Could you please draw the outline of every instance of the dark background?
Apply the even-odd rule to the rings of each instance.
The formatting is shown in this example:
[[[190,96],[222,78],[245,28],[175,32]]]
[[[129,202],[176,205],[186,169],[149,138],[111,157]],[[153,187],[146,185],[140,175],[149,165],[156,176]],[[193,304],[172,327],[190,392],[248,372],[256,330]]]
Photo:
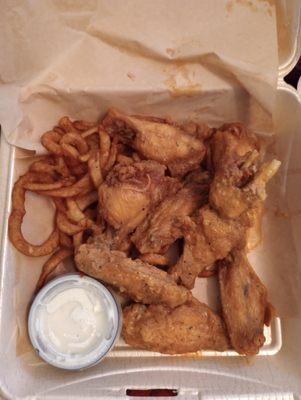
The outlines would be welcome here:
[[[289,84],[296,88],[297,86],[298,81],[301,75],[301,57],[293,70],[285,77],[285,81]]]

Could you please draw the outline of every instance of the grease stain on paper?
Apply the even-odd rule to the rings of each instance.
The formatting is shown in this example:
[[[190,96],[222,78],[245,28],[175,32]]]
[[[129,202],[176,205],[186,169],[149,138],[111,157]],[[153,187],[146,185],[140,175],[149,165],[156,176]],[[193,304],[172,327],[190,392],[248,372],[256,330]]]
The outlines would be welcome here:
[[[177,62],[171,65],[170,65],[163,70],[167,74],[167,78],[163,82],[167,88],[172,98],[182,96],[190,97],[200,92],[202,87],[200,83],[195,82],[195,71],[191,70],[187,67],[184,62]]]
[[[228,0],[226,4],[226,10],[228,14],[232,13],[234,6],[238,5],[246,7],[248,7],[249,10],[253,12],[257,12],[261,9],[266,10],[269,16],[272,16],[272,7],[274,7],[276,1],[272,0]],[[262,7],[265,6],[264,8]]]
[[[126,74],[129,79],[133,81],[134,81],[136,77],[135,76],[132,72],[129,72]]]
[[[175,50],[171,48],[166,48],[166,53],[171,57],[173,57],[175,54]]]

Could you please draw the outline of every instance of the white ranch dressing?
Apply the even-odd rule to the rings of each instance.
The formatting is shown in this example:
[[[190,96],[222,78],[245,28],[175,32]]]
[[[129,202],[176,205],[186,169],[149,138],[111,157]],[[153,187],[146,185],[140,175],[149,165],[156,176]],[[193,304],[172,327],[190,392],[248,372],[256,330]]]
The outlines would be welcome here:
[[[29,320],[29,332],[32,343],[42,358],[49,363],[58,367],[70,369],[80,369],[94,364],[106,354],[116,339],[119,329],[119,309],[113,296],[102,284],[95,280],[87,277],[82,277],[76,274],[63,276],[52,281],[42,289],[35,299],[30,311]]]
[[[70,288],[59,293],[47,302],[42,309],[40,315],[40,321],[36,322],[41,324],[42,331],[49,342],[57,351],[67,354],[78,353],[85,353],[91,350],[97,341],[104,336],[107,326],[107,319],[104,309],[95,293],[89,293],[86,289],[80,288]]]

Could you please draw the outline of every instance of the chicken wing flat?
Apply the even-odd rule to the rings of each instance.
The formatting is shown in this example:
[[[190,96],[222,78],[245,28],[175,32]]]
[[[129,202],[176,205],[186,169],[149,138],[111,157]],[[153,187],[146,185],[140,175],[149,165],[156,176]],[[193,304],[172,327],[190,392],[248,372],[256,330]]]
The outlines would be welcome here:
[[[258,277],[250,265],[245,254],[241,251],[235,251],[227,258],[219,263],[219,282],[221,297],[223,316],[227,326],[232,346],[238,353],[248,355],[256,355],[265,341],[263,331],[266,314],[269,310],[270,306],[267,301],[267,290]]]
[[[112,250],[104,243],[100,240],[96,240],[94,243],[86,244],[80,246],[75,257],[76,264],[79,270],[91,276],[115,287],[126,294],[134,300],[140,302],[147,304],[157,304],[161,303],[171,307],[175,307],[186,302],[191,297],[191,293],[187,289],[176,284],[172,277],[165,272],[138,259],[134,260],[130,259],[121,251]]]
[[[127,343],[135,348],[144,349],[157,352],[169,354],[176,354],[196,352],[202,350],[210,350],[223,351],[229,349],[229,340],[222,319],[217,315],[207,306],[194,299],[194,300],[172,309],[163,305],[153,305],[147,306],[140,304],[134,304],[128,307],[123,310],[123,321],[122,336]]]
[[[175,178],[165,177],[166,167],[154,161],[142,161],[140,162],[135,162],[130,165],[118,164],[113,168],[107,176],[105,181],[100,186],[98,191],[100,210],[101,214],[106,221],[116,229],[121,229],[126,232],[130,232],[136,228],[146,217],[150,209],[159,203],[164,197],[179,188],[180,183]]]
[[[183,236],[182,224],[185,217],[190,215],[206,202],[208,194],[208,176],[200,172],[195,172],[188,177],[184,186],[174,195],[170,195],[163,200],[153,212],[149,213],[148,217],[138,227],[132,237],[133,242],[142,254],[151,253],[163,254],[168,250],[169,246],[179,238]]]
[[[201,140],[187,133],[177,126],[156,120],[151,120],[148,118],[128,116],[114,109],[110,109],[102,122],[109,134],[113,135],[117,135],[119,140],[135,149],[141,155],[145,158],[157,161],[168,166],[172,176],[183,176],[188,172],[197,168],[205,155],[205,147]]]
[[[194,288],[195,280],[204,269],[213,265],[215,261],[225,258],[232,249],[244,247],[245,243],[245,232],[248,225],[248,218],[232,219],[223,219],[213,210],[208,205],[199,210],[198,216],[191,218],[187,218],[184,227],[184,248],[183,253],[177,264],[170,268],[169,272],[173,275],[178,282],[190,289]]]

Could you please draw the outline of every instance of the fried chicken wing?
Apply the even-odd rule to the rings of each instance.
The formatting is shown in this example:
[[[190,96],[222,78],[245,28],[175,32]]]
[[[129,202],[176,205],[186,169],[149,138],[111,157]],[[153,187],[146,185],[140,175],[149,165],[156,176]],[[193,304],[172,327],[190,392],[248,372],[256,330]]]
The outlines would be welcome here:
[[[205,153],[205,147],[201,140],[192,135],[188,134],[183,130],[177,126],[160,121],[147,118],[132,116],[128,116],[114,109],[110,109],[104,119],[103,124],[106,130],[112,135],[117,135],[120,141],[134,148],[139,154],[148,159],[157,161],[168,166],[172,176],[183,176],[188,172],[197,168],[204,157]]]
[[[246,211],[250,203],[248,196],[241,188],[256,171],[259,158],[258,145],[256,138],[240,124],[228,124],[219,129],[213,136],[210,143],[211,164],[214,174],[214,178],[210,190],[210,204],[225,217],[234,218],[238,217],[242,212]]]
[[[185,184],[175,195],[171,195],[165,198],[154,211],[150,213],[146,219],[138,227],[132,237],[133,242],[142,254],[149,253],[153,253],[162,254],[166,252],[170,245],[183,235],[182,223],[185,217],[190,215],[202,205],[207,200],[208,192],[208,175],[200,172],[195,172],[188,177]]]
[[[214,172],[214,177],[211,185],[209,198],[211,206],[217,210],[222,216],[230,218],[237,218],[244,212],[250,209],[258,199],[263,200],[266,198],[265,187],[267,183],[277,171],[280,165],[279,160],[274,160],[264,163],[259,169],[259,147],[258,140],[240,124],[228,124],[217,131],[211,140],[210,148],[211,158],[211,166]],[[260,204],[257,209],[260,211]]]
[[[208,306],[195,300],[172,309],[163,305],[153,305],[147,306],[140,304],[134,304],[128,307],[123,310],[123,321],[122,336],[127,343],[135,348],[144,349],[157,352],[169,354],[176,354],[196,352],[200,350],[210,350],[223,351],[229,349],[229,342],[223,322],[220,317],[213,312]]]
[[[112,250],[104,243],[100,239],[93,243],[81,245],[75,257],[76,264],[79,270],[91,276],[115,287],[126,294],[130,296],[133,300],[147,304],[157,304],[161,303],[171,307],[175,307],[186,302],[192,296],[187,289],[176,284],[172,277],[165,272],[138,259],[134,260],[127,257],[126,254],[120,251]]]
[[[235,251],[227,258],[219,263],[219,282],[221,297],[223,316],[227,326],[232,346],[238,353],[248,355],[256,355],[261,347],[265,341],[263,331],[267,311],[269,313],[270,306],[267,300],[267,290],[258,277],[250,265],[243,251]]]
[[[146,217],[150,209],[160,202],[166,195],[179,187],[179,183],[175,178],[165,177],[166,167],[154,161],[142,161],[140,162],[135,162],[130,165],[118,164],[113,168],[107,176],[105,181],[100,186],[98,191],[100,210],[101,214],[106,221],[116,229],[121,229],[125,232],[130,232],[136,228]]]
[[[216,261],[225,258],[233,248],[240,248],[244,246],[245,242],[245,232],[248,225],[248,218],[241,218],[236,220],[232,219],[223,219],[213,210],[208,205],[199,210],[198,216],[191,218],[187,218],[184,227],[184,248],[183,253],[177,264],[170,268],[169,272],[174,276],[176,280],[191,290],[194,286],[195,280],[200,273],[206,268],[210,267]]]

